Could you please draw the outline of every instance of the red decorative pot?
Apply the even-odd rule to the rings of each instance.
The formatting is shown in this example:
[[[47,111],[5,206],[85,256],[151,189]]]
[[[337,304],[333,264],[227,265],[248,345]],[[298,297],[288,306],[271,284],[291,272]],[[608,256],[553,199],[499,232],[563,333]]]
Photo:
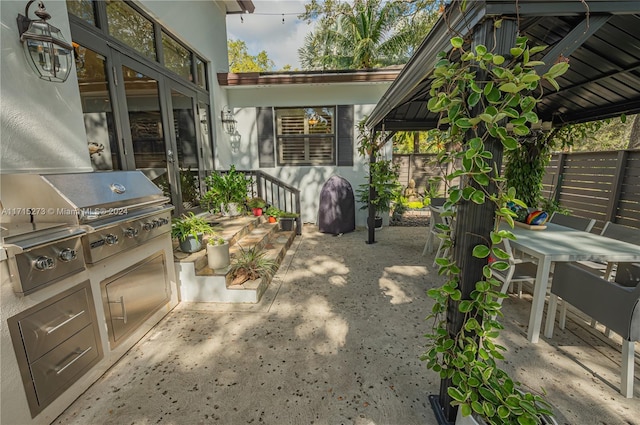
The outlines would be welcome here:
[[[263,208],[252,208],[252,213],[253,211],[254,216],[261,216],[263,212],[262,209]]]

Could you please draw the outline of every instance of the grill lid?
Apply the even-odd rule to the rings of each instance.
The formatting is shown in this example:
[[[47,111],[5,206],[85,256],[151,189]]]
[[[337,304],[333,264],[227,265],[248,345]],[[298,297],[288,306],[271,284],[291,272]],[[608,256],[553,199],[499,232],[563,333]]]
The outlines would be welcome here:
[[[115,172],[98,172],[71,174],[57,174],[45,175],[41,177],[68,200],[72,206],[79,209],[131,207],[144,204],[155,203],[165,203],[169,201],[163,194],[161,190],[156,186],[140,171],[119,171]]]
[[[17,174],[3,175],[1,180],[2,202],[5,209],[16,212],[11,221],[20,221],[25,220],[23,212],[29,210],[32,222],[44,221],[63,222],[71,224],[77,224],[116,215],[125,216],[138,209],[166,204],[170,201],[156,185],[140,171],[113,171],[111,172],[98,172],[38,175],[34,174]]]

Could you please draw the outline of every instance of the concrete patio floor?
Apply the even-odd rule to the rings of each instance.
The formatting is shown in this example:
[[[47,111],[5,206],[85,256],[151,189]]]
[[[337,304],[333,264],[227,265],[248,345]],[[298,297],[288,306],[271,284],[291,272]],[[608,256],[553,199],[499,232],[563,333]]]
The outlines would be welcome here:
[[[432,304],[424,292],[442,281],[432,266],[433,256],[421,256],[427,232],[426,228],[404,227],[385,228],[376,234],[377,244],[367,246],[365,229],[339,236],[321,234],[309,224],[297,238],[261,302],[255,305],[180,304],[54,422],[58,424],[337,424],[380,425],[437,424],[427,396],[438,393],[439,380],[436,374],[426,369],[419,358],[426,344],[423,335],[429,331],[425,318]],[[600,424],[607,425],[640,424],[639,362],[636,354],[635,399],[626,399],[619,394],[621,347],[570,313],[566,331],[556,329],[554,339],[542,338],[537,345],[525,340],[531,299],[526,295],[520,300],[515,295],[504,301],[505,327],[499,341],[508,348],[504,367],[530,391],[543,392],[554,406],[558,423],[575,425]]]

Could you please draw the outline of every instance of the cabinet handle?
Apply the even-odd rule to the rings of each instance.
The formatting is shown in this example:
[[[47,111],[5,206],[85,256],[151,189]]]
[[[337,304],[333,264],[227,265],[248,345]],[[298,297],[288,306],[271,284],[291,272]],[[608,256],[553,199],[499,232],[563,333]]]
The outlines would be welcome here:
[[[70,317],[61,323],[54,327],[47,330],[47,335],[49,335],[70,322],[79,316],[85,313],[84,309],[78,313]]]
[[[57,370],[56,371],[56,375],[60,375],[66,369],[82,357],[93,348],[91,346],[79,353],[76,350],[75,353],[79,355],[77,356],[67,364],[63,367]]]
[[[127,324],[127,315],[125,305],[124,298],[122,295],[119,300],[120,301],[109,301],[109,303],[116,304],[120,304],[122,312],[122,316],[114,316],[113,319],[123,320],[123,324]]]

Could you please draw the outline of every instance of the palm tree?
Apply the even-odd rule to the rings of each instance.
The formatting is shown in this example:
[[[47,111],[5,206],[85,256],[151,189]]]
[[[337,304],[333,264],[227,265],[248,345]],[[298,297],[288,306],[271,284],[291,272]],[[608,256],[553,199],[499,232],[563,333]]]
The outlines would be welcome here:
[[[338,3],[333,13],[327,13],[321,18],[315,31],[307,35],[303,47],[298,50],[300,61],[304,69],[361,69],[376,68],[396,64],[404,64],[409,59],[415,48],[422,40],[435,20],[436,15],[431,7],[425,7],[436,3],[432,1],[423,2],[419,5],[410,2],[373,0],[356,0],[352,6],[346,3]]]

